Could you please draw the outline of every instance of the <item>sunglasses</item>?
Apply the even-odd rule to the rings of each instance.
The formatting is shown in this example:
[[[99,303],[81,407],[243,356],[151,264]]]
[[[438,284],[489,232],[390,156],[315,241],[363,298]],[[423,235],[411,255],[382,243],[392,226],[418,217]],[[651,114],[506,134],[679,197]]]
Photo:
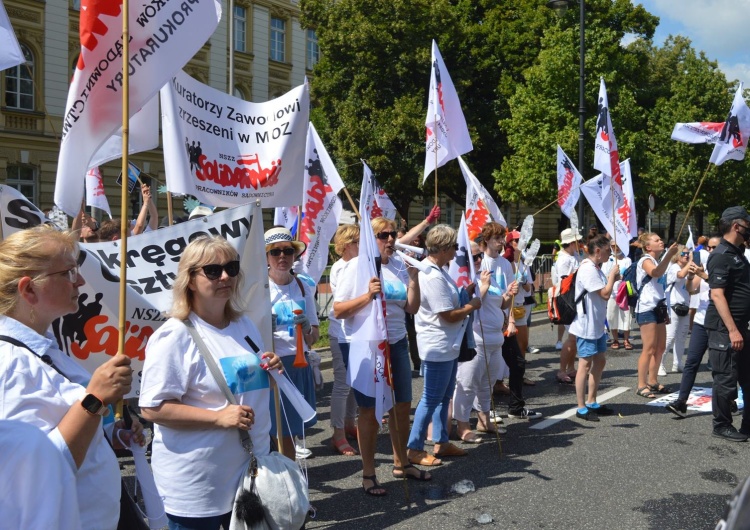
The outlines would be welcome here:
[[[377,234],[376,233],[376,237],[381,240],[386,240],[390,237],[391,238],[396,239],[397,235],[397,231],[384,231]]]
[[[201,267],[206,278],[212,281],[217,280],[221,277],[223,270],[230,277],[234,277],[238,275],[240,270],[240,262],[237,260],[233,260],[223,265],[217,264],[213,264],[205,265]]]
[[[278,257],[282,255],[287,256],[292,256],[296,253],[294,248],[286,247],[288,248],[273,248],[268,251],[269,254],[274,257]]]
[[[484,256],[484,254],[485,253],[481,252],[480,253],[472,255],[473,261],[475,261],[482,260]]]
[[[61,271],[46,273],[41,274],[40,277],[52,276],[57,275],[66,275],[69,282],[74,283],[78,281],[80,274],[79,266],[75,266],[71,268]]]
[[[680,255],[682,257],[686,257],[690,254],[687,252],[681,252]]]
[[[707,249],[709,250],[713,250],[717,247],[715,246],[707,246]]]

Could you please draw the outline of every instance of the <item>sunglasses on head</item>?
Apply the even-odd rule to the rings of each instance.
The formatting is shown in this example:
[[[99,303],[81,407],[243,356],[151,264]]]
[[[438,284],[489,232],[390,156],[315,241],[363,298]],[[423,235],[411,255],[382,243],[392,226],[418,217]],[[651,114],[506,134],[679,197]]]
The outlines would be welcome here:
[[[295,253],[295,249],[292,247],[285,248],[273,248],[268,251],[269,254],[274,257],[279,257],[282,253],[286,256],[293,256]]]
[[[202,266],[201,269],[208,280],[218,280],[221,276],[224,270],[229,277],[234,277],[238,275],[240,270],[240,262],[237,260],[233,260],[223,265],[219,264],[211,264]]]
[[[480,253],[472,255],[473,261],[482,260],[484,256],[484,254],[485,253],[481,252]]]
[[[391,238],[396,239],[397,235],[397,231],[382,231],[377,234],[376,237],[381,240],[386,240],[390,237]]]

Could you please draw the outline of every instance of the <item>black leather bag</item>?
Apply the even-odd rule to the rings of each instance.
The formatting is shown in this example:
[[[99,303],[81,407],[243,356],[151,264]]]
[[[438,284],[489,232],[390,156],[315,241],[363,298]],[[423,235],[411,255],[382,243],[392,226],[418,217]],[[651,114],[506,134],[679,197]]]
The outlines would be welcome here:
[[[680,317],[687,316],[689,312],[689,306],[685,304],[681,303],[677,303],[672,306],[672,309],[676,315]]]
[[[468,347],[468,343],[467,334],[471,332],[471,329],[467,329],[464,334],[462,340],[460,348],[460,352],[457,361],[460,362],[467,362],[473,360],[477,353],[475,349]]]

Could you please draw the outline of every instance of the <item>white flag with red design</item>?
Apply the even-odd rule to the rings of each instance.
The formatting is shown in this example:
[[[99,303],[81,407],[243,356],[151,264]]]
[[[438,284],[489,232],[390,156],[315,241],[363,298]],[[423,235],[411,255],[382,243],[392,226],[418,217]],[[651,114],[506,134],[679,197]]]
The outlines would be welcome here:
[[[711,143],[715,145],[709,161],[716,165],[720,165],[727,160],[743,160],[750,135],[750,111],[743,97],[743,83],[740,83],[733,100],[732,106],[725,122],[717,123],[706,122],[692,123],[680,123],[676,124],[672,134],[672,139],[688,143]]]
[[[297,227],[299,207],[297,206],[283,206],[274,208],[274,220],[273,222],[275,226],[282,226],[288,229],[293,236],[296,236],[297,231]]]
[[[89,170],[86,175],[86,204],[97,208],[107,213],[110,219],[112,218],[110,208],[104,189],[100,168],[96,167]]]
[[[393,405],[390,381],[390,361],[388,339],[385,317],[385,302],[381,294],[350,318],[347,323],[352,331],[351,337],[347,381],[351,387],[368,396],[375,398],[375,413],[379,424],[382,417]],[[354,291],[359,296],[369,291],[369,282],[374,277],[378,277],[383,285],[379,265],[380,255],[371,224],[365,220],[360,226],[359,254],[356,260],[356,287]],[[365,164],[360,200],[360,215],[363,220],[371,219],[371,199],[367,198],[374,194],[369,169]]]
[[[634,204],[630,202],[615,210],[614,215],[611,206],[611,202],[607,202],[608,194],[604,191],[606,182],[610,177],[600,174],[584,183],[580,188],[594,212],[606,231],[613,235],[618,246],[623,252],[629,248],[629,243],[632,238],[630,224],[630,220],[634,215]],[[629,160],[625,160],[621,165],[621,170],[627,181],[631,180]]]
[[[342,210],[342,205],[338,195],[344,184],[335,166],[327,152],[311,121],[308,130],[306,153],[307,164],[305,168],[304,181],[303,210],[299,239],[307,244],[307,249],[300,259],[300,271],[308,275],[317,283],[320,279],[327,264],[329,255],[329,244],[337,229]]]
[[[122,125],[123,76],[122,71],[122,0],[81,0],[79,27],[81,50],[69,89],[62,127],[62,134],[55,189],[55,204],[71,216],[77,215],[84,195],[84,176],[89,168],[92,157]],[[130,117],[147,104],[169,79],[187,63],[212,35],[221,17],[221,4],[213,0],[193,0],[183,3],[152,2],[134,5],[130,11],[129,30],[129,95]]]
[[[468,235],[471,240],[474,240],[481,231],[482,227],[488,222],[493,221],[507,227],[507,223],[502,214],[499,208],[487,190],[470,170],[460,155],[458,161],[467,187],[465,207],[465,216]]]
[[[453,159],[472,150],[473,147],[457,93],[446,68],[437,45],[433,39],[432,44],[431,73],[426,121],[426,156],[423,183],[432,171]]]
[[[367,194],[360,193],[362,198],[366,201],[368,215],[367,219],[371,220],[381,216],[395,221],[397,211],[395,206],[388,196],[384,189],[382,188],[374,177],[371,170],[367,164],[362,160],[364,168],[364,178],[369,181]]]
[[[26,61],[17,39],[2,1],[0,1],[0,71],[22,64]]]
[[[603,197],[605,207],[612,208],[612,202],[614,198],[614,208],[620,208],[624,203],[624,199],[618,149],[610,114],[606,88],[603,78],[601,78],[598,100],[594,163],[594,168],[607,177],[603,181],[604,185],[603,193],[610,198]]]
[[[580,186],[583,181],[582,176],[562,148],[558,144],[557,149],[557,173],[558,195],[558,204],[563,214],[570,218],[571,214],[574,210],[580,197]]]
[[[459,288],[465,288],[474,281],[475,275],[474,264],[472,258],[471,246],[467,227],[466,216],[462,216],[457,235],[457,241],[458,249],[454,259],[449,262],[449,274]]]

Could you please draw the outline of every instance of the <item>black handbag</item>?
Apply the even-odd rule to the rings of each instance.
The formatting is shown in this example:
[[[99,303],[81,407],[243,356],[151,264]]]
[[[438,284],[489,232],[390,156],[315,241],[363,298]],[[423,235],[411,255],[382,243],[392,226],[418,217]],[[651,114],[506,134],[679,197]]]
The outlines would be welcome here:
[[[140,510],[126,488],[125,482],[121,478],[120,517],[118,523],[117,530],[149,530],[149,527],[144,518]]]
[[[689,312],[689,306],[685,304],[681,303],[677,303],[672,306],[672,309],[676,315],[680,317],[687,316]]]
[[[464,333],[460,347],[460,351],[459,355],[457,359],[458,362],[467,362],[473,360],[477,353],[475,349],[468,346],[467,334],[471,332],[468,328]]]

